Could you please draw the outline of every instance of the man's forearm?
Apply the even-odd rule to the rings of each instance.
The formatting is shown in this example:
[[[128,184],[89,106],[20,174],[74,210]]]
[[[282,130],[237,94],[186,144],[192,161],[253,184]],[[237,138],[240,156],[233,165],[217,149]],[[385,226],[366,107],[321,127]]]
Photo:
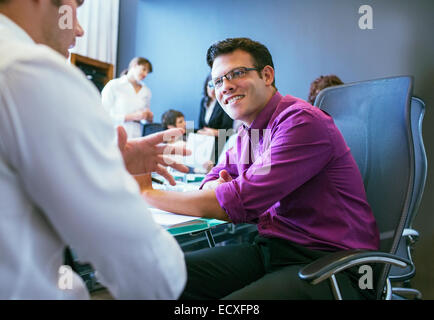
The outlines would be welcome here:
[[[228,221],[230,220],[227,214],[221,207],[217,200],[214,190],[202,190],[190,192],[179,192],[158,190],[150,189],[152,190],[147,190],[142,193],[145,200],[151,205],[159,209],[180,214],[188,215],[206,218],[211,218]]]

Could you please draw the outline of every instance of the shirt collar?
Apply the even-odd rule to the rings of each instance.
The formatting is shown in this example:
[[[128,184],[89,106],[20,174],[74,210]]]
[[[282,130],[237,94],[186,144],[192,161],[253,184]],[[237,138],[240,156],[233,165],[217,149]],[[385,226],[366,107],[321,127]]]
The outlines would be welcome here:
[[[28,33],[18,25],[6,16],[0,13],[0,37],[4,36],[6,34],[7,38],[11,38],[19,40],[19,41],[28,43],[35,44],[34,40],[28,35]]]
[[[129,83],[128,78],[126,74],[122,76],[121,75],[120,79],[122,83],[128,83],[128,81]]]
[[[278,92],[276,90],[276,92],[263,109],[257,116],[252,123],[250,127],[247,127],[244,123],[242,126],[244,129],[249,131],[252,129],[265,129],[272,116],[275,111],[278,104],[282,98],[282,95]]]

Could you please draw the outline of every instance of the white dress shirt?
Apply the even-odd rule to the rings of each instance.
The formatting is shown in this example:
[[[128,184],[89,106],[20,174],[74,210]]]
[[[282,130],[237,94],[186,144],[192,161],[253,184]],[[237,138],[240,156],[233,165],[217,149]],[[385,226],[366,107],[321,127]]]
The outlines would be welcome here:
[[[107,113],[103,110],[98,92],[78,69],[69,65],[63,57],[46,46],[35,44],[25,31],[0,13],[0,299],[87,299],[89,295],[81,278],[74,274],[67,287],[58,285],[62,276],[59,269],[63,263],[63,251],[66,245],[71,246],[81,261],[90,262],[97,271],[99,280],[117,299],[175,299],[182,292],[186,279],[186,270],[182,251],[174,238],[154,221],[139,193],[138,185],[125,169],[122,157],[117,146],[115,133]]]
[[[142,136],[141,126],[139,122],[125,122],[125,115],[138,111],[143,111],[150,108],[151,90],[143,83],[140,91],[136,92],[132,84],[128,80],[126,75],[116,79],[110,80],[101,92],[102,98],[102,103],[104,107],[109,113],[113,120],[115,126],[123,125],[126,130],[129,137],[134,138]]]

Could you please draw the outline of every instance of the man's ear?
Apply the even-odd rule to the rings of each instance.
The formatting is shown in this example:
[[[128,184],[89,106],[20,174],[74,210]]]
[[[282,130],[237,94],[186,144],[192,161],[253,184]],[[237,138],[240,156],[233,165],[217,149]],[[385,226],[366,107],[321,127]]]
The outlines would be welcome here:
[[[270,85],[271,86],[274,80],[274,68],[268,65],[266,66],[265,66],[261,72],[262,74],[262,76],[266,83],[266,85]]]

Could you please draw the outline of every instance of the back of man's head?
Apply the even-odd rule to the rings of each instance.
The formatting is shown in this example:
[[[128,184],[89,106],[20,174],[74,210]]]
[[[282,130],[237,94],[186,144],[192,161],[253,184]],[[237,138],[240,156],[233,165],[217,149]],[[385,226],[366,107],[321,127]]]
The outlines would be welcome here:
[[[218,56],[231,53],[237,50],[241,50],[248,53],[253,57],[254,65],[260,72],[265,66],[269,65],[274,69],[272,57],[267,47],[261,43],[247,38],[227,38],[227,39],[217,42],[210,46],[207,52],[207,63],[211,69],[212,68],[214,61]],[[275,87],[275,81],[273,81],[273,87]]]

